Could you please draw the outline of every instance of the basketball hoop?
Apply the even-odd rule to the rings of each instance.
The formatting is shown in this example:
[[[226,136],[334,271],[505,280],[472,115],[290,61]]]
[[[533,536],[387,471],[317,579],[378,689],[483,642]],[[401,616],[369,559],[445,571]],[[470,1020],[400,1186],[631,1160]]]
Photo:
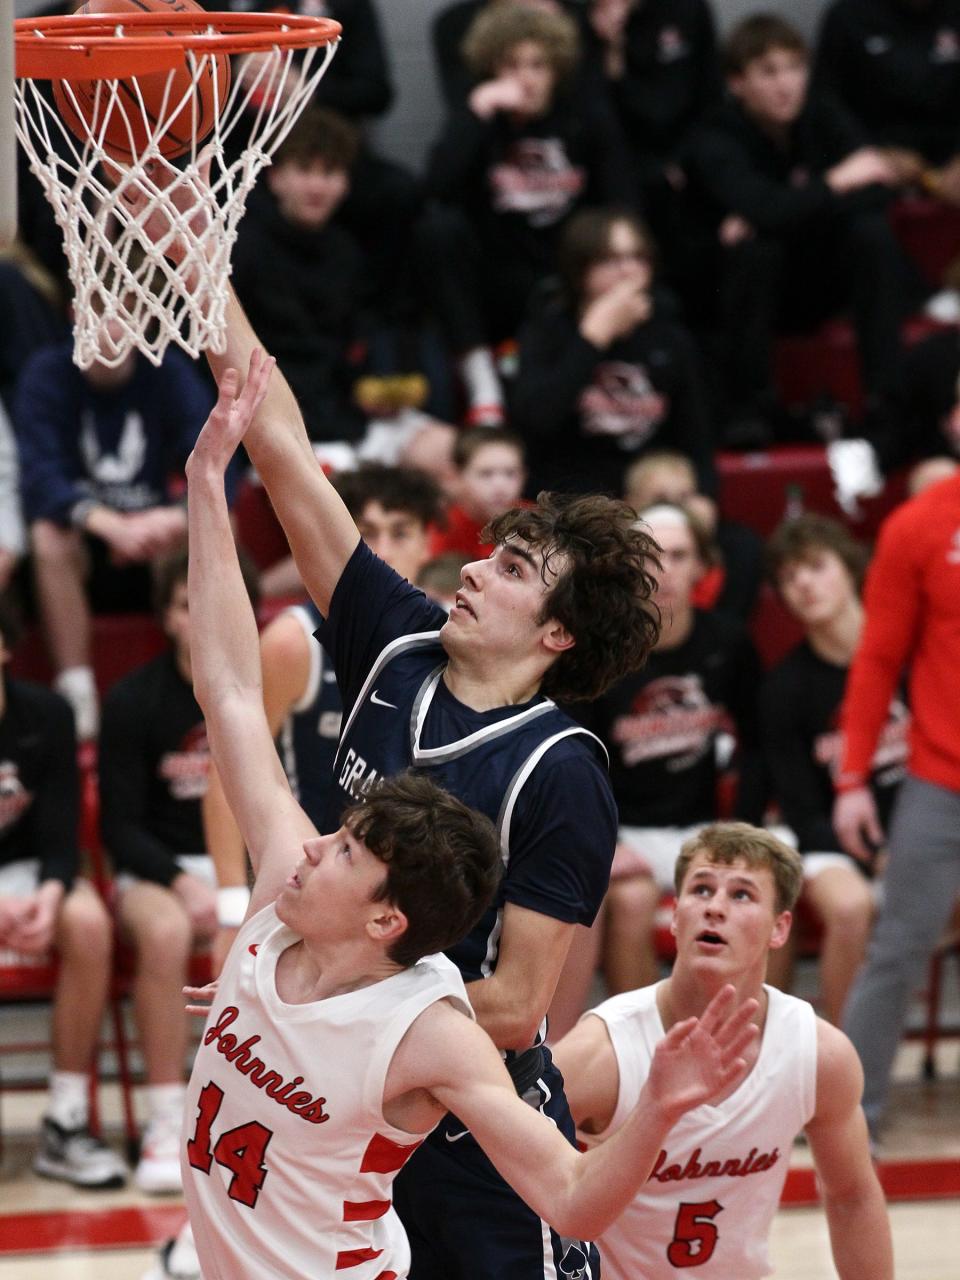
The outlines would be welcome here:
[[[195,12],[120,12],[16,21],[16,133],[47,196],[63,235],[75,305],[74,360],[83,369],[96,361],[115,367],[135,348],[158,366],[171,341],[196,358],[204,349],[223,350],[231,252],[249,191],[313,94],[336,49],[341,27],[334,21],[294,15]],[[53,81],[60,111],[37,82]],[[162,251],[176,240],[176,262]],[[158,214],[167,234],[157,242]],[[206,104],[213,104],[204,123],[199,118]],[[235,55],[232,72],[224,55]]]

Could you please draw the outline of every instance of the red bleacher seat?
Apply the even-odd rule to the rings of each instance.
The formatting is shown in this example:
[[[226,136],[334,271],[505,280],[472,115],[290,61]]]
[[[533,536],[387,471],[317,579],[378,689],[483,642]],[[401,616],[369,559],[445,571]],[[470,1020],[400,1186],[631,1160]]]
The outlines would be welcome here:
[[[960,254],[960,211],[941,202],[924,197],[908,197],[897,202],[890,211],[894,231],[901,245],[931,285],[940,286],[947,268]]]
[[[853,522],[836,505],[824,447],[819,445],[779,446],[763,452],[743,454],[721,452],[717,457],[720,508],[726,518],[748,525],[762,536],[767,536],[786,515],[791,495],[803,509],[833,516],[844,521],[855,535],[865,539],[873,536],[881,520],[904,497],[904,480],[902,476],[891,477],[880,497],[862,502],[862,518]]]
[[[259,570],[266,569],[289,554],[287,541],[264,488],[258,480],[245,477],[239,484],[233,510],[238,542],[250,556]]]

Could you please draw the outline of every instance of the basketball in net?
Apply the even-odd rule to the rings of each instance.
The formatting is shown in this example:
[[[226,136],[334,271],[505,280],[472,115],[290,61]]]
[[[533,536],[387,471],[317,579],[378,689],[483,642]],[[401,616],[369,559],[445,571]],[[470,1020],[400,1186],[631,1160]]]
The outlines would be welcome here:
[[[90,0],[78,14],[16,19],[16,132],[61,228],[74,298],[74,361],[83,369],[95,363],[116,367],[135,349],[157,366],[173,343],[194,357],[208,350],[224,351],[230,257],[249,191],[315,92],[340,40],[340,24],[325,18],[294,14],[205,12],[191,0]]]
[[[81,142],[91,134],[99,138],[105,154],[120,164],[128,164],[143,151],[148,138],[155,133],[159,121],[164,121],[164,128],[157,140],[159,152],[169,160],[186,154],[194,143],[202,143],[212,131],[220,105],[226,101],[230,83],[230,62],[227,56],[219,54],[207,58],[201,74],[195,77],[186,65],[171,73],[159,71],[119,81],[117,102],[113,103],[100,80],[52,81],[53,97],[64,123]],[[89,0],[77,10],[77,15],[117,15],[120,24],[124,14],[149,12],[162,13],[202,12],[201,6],[192,0]]]

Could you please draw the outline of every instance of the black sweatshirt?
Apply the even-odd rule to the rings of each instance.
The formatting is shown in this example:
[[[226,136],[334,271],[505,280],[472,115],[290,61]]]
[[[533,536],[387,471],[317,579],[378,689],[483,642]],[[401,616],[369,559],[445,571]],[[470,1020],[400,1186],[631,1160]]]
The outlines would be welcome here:
[[[800,852],[837,852],[843,849],[831,823],[834,795],[833,778],[840,765],[842,745],[838,719],[849,668],[828,662],[817,655],[806,640],[766,675],[761,694],[761,727],[764,757],[784,820],[796,834]],[[873,765],[871,783],[882,823],[886,825],[898,785],[904,775],[908,747],[907,738],[908,712],[898,694],[892,702]]]
[[[117,871],[126,871],[146,880],[169,886],[180,870],[177,854],[203,854],[205,847],[201,808],[208,781],[209,757],[205,725],[191,686],[180,673],[171,650],[127,675],[113,686],[104,702],[99,755],[102,839]]]
[[[835,194],[822,176],[866,141],[857,125],[838,103],[824,95],[810,95],[803,110],[790,129],[784,146],[776,144],[734,100],[724,104],[694,131],[687,150],[687,169],[695,193],[703,198],[718,223],[730,212],[742,216],[758,231],[773,234],[796,234],[808,220],[833,211],[881,208],[888,196],[880,187],[869,187],[842,195]]]
[[[7,704],[0,720],[0,865],[27,859],[40,861],[39,881],[60,880],[68,891],[72,886],[78,867],[78,842],[79,793],[73,715],[69,704],[59,695],[39,685],[3,676]]]
[[[517,256],[545,270],[552,266],[556,232],[574,210],[586,204],[637,203],[637,187],[622,135],[611,110],[601,103],[560,94],[545,116],[515,124],[504,112],[484,121],[465,107],[451,113],[431,152],[427,177],[428,193],[445,202],[459,206],[477,229],[485,250]]]
[[[960,149],[960,0],[933,0],[921,10],[901,0],[837,0],[824,14],[818,40],[815,73],[817,84],[835,94],[859,123],[872,143],[913,148],[933,163],[942,163]]]
[[[577,318],[569,309],[553,309],[531,320],[520,334],[520,365],[511,403],[511,426],[525,438],[535,487],[621,491],[624,468],[649,448],[677,450],[693,460],[702,492],[715,492],[713,441],[701,370],[694,344],[682,326],[655,317],[602,351],[580,335]]]
[[[761,672],[759,659],[743,626],[721,614],[696,611],[691,635],[677,647],[651,652],[644,668],[616,685],[589,709],[585,722],[605,742],[610,753],[610,774],[622,824],[637,826],[685,826],[717,817],[717,766],[714,749],[719,732],[734,732],[737,738],[739,778],[736,817],[755,822],[762,818],[763,794],[756,698]]]
[[[302,409],[309,436],[314,440],[358,440],[366,422],[350,396],[358,369],[351,357],[351,345],[364,335],[370,284],[363,253],[349,232],[334,223],[316,230],[301,228],[284,218],[266,186],[252,192],[248,210],[241,223],[233,257],[233,281],[236,292],[265,348],[275,356]]]
[[[610,80],[604,70],[605,45],[590,26],[586,5],[581,8],[581,27],[587,70],[604,84],[635,154],[658,165],[679,158],[688,131],[723,95],[712,10],[705,0],[645,0],[630,10],[625,31],[625,69],[622,78]]]

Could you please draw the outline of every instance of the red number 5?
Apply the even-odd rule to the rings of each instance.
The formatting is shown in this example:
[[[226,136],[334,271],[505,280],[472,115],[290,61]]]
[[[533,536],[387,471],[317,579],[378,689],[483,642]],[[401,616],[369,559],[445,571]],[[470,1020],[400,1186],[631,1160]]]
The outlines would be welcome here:
[[[211,1128],[223,1102],[224,1092],[211,1081],[200,1091],[197,1123],[193,1137],[187,1142],[187,1155],[190,1165],[206,1174],[210,1173],[213,1160],[233,1173],[228,1189],[229,1197],[249,1207],[254,1207],[268,1172],[263,1159],[273,1132],[255,1120],[233,1128],[221,1134],[211,1154]]]
[[[674,1237],[667,1249],[667,1258],[671,1265],[677,1268],[686,1268],[698,1266],[708,1261],[714,1252],[718,1238],[718,1229],[711,1220],[724,1208],[716,1200],[700,1203],[681,1203],[678,1212],[675,1224]]]

